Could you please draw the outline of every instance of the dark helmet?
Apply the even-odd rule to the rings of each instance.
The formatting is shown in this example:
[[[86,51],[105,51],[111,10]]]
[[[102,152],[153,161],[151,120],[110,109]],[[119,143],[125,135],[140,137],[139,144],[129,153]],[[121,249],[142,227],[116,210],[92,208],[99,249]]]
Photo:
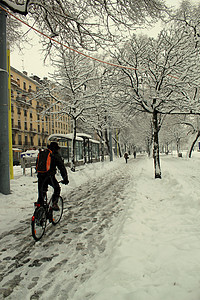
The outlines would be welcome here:
[[[50,145],[46,146],[49,147],[47,148],[53,151],[58,151],[60,148],[57,142],[51,142]]]

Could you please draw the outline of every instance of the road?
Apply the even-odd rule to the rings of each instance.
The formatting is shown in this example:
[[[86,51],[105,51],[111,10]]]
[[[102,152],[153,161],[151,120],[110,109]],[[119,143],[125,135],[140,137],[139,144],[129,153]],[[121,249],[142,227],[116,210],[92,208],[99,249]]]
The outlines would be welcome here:
[[[130,157],[128,164],[122,163],[121,167],[99,178],[89,178],[87,183],[83,184],[73,191],[63,195],[64,201],[64,213],[60,224],[54,226],[49,224],[45,234],[41,241],[35,242],[31,236],[30,225],[30,218],[20,222],[17,227],[7,232],[3,232],[0,237],[1,241],[0,248],[0,295],[1,299],[68,299],[72,300],[74,292],[78,289],[79,285],[89,278],[95,269],[96,263],[99,259],[105,255],[108,244],[113,241],[117,226],[113,227],[117,218],[119,222],[123,222],[124,208],[124,194],[127,185],[131,183],[133,164],[138,162]]]

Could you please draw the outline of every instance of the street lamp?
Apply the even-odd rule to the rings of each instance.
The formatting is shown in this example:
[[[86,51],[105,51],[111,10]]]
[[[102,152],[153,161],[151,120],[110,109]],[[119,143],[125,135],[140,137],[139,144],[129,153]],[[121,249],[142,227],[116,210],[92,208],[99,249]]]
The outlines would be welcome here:
[[[0,156],[0,192],[6,195],[10,193],[10,178],[9,155],[9,132],[8,113],[9,109],[8,84],[8,79],[7,54],[6,28],[6,17],[7,15],[5,7],[15,12],[25,15],[28,13],[28,5],[30,2],[30,0],[24,1],[18,2],[20,1],[15,0],[15,2],[8,0],[0,0],[0,121],[1,119],[0,126],[1,139]]]
[[[28,13],[28,5],[30,4],[31,0],[17,0],[13,1],[7,0],[0,0],[0,4],[5,6],[6,7],[7,7],[14,12],[24,15],[27,15]]]

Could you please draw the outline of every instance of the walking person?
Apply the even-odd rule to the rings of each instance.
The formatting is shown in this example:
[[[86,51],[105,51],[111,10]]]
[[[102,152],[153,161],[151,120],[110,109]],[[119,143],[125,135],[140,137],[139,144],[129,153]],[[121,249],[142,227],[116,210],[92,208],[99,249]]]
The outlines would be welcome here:
[[[129,158],[128,153],[125,153],[124,156],[126,162],[126,164]]]

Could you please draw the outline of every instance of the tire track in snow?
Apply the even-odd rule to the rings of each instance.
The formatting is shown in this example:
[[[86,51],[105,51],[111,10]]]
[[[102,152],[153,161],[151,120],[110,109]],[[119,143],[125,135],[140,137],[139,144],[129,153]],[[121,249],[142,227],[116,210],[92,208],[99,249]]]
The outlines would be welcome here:
[[[112,170],[112,173],[99,178],[94,178],[73,191],[68,193],[66,197],[63,217],[60,223],[56,226],[48,226],[46,233],[41,242],[35,243],[31,237],[30,224],[31,217],[17,228],[5,233],[0,236],[2,242],[0,246],[0,267],[1,265],[0,278],[1,283],[0,292],[3,298],[12,299],[14,298],[19,299],[45,299],[45,295],[57,296],[59,288],[61,300],[64,294],[66,300],[76,289],[79,284],[87,279],[94,270],[95,266],[95,262],[103,253],[106,247],[105,235],[112,225],[112,220],[120,215],[123,211],[122,205],[123,201],[123,193],[130,180],[130,172],[132,163],[130,158],[128,165],[120,165],[119,169]],[[56,276],[61,273],[61,279]]]

